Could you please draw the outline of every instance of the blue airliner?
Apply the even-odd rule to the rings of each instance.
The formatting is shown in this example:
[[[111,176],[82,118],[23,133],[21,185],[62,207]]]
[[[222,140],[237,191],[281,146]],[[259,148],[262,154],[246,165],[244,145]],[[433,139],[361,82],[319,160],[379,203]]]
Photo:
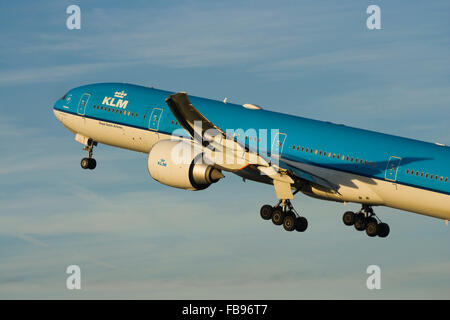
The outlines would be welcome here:
[[[389,226],[378,218],[373,211],[373,206],[386,206],[446,220],[450,219],[450,148],[442,144],[425,142],[266,110],[254,104],[241,105],[187,95],[183,92],[175,93],[136,85],[120,83],[100,83],[73,88],[54,104],[54,114],[61,123],[75,135],[75,140],[83,144],[88,156],[80,161],[82,169],[94,169],[97,163],[92,156],[94,146],[100,143],[148,154],[147,169],[154,179],[168,186],[190,190],[202,190],[224,178],[224,172],[231,172],[245,179],[273,185],[278,201],[275,205],[264,205],[260,211],[261,218],[283,226],[286,231],[306,231],[309,222],[293,208],[291,201],[299,191],[311,197],[345,203],[352,202],[362,204],[358,212],[346,211],[343,216],[343,223],[371,236],[386,237],[389,233]]]

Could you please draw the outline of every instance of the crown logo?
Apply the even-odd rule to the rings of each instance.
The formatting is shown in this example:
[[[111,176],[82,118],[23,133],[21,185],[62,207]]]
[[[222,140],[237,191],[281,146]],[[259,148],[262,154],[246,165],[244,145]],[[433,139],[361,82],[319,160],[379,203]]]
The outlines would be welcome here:
[[[119,92],[115,92],[114,97],[122,99],[123,98],[128,95],[126,94],[128,93],[126,93],[123,91]]]

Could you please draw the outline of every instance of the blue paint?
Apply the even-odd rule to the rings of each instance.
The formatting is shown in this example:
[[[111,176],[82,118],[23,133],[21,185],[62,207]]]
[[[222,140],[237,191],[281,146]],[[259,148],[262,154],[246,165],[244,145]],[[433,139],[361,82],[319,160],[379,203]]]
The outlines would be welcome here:
[[[189,96],[191,103],[210,121],[222,129],[257,129],[253,136],[249,132],[248,137],[259,139],[258,133],[259,129],[277,130],[284,135],[269,137],[265,143],[259,144],[253,140],[245,139],[245,135],[240,135],[238,141],[260,152],[269,152],[274,142],[283,140],[282,158],[356,174],[443,193],[450,194],[450,180],[444,181],[450,177],[450,156],[449,147],[371,131],[264,110],[249,110],[240,105],[192,96]],[[83,86],[70,90],[71,101],[61,100],[56,102],[54,108],[61,111],[76,114],[78,106],[84,94],[89,93],[90,97],[86,104],[85,116],[91,118],[146,130],[152,129],[161,133],[172,134],[175,130],[185,136],[190,136],[181,127],[164,101],[172,92],[128,84],[116,83],[102,83]],[[114,97],[115,92],[125,92],[128,103],[125,108],[118,108],[102,104],[106,97]],[[113,112],[97,109],[97,105],[109,109],[120,110]]]

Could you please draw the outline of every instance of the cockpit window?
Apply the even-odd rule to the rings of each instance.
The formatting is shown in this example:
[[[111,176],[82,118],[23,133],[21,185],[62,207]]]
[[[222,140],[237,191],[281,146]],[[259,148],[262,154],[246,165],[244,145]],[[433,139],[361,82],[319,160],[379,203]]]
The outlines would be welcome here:
[[[66,93],[61,99],[61,100],[65,100],[65,99],[67,95]]]

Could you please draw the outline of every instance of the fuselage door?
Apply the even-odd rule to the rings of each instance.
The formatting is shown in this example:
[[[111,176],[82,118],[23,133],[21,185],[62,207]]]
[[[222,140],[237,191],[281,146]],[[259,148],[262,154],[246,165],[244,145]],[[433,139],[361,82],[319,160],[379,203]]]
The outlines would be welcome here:
[[[163,109],[159,108],[154,108],[152,111],[152,112],[149,119],[149,124],[148,128],[151,130],[153,130],[157,131],[159,127],[160,120],[163,112]]]
[[[386,170],[385,175],[385,179],[389,181],[395,182],[397,179],[397,173],[401,162],[401,158],[400,157],[392,156],[389,159]]]
[[[88,103],[89,99],[91,95],[88,93],[84,93],[80,99],[78,106],[77,111],[78,114],[83,115],[85,114],[86,107]]]
[[[286,134],[284,133],[276,133],[272,144],[271,154],[275,156],[278,156],[282,154],[284,143],[286,139]]]

